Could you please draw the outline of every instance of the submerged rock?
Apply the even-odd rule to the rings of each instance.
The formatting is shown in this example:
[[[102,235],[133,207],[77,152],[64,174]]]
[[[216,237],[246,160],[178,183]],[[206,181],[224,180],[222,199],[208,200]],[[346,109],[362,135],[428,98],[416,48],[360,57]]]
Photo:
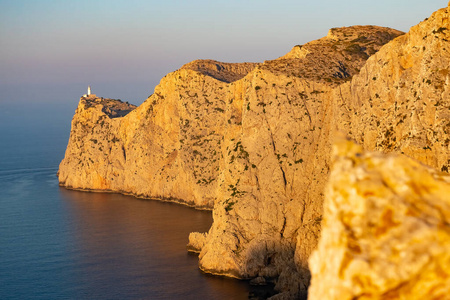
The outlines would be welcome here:
[[[323,226],[318,248],[309,259],[312,278],[308,299],[340,299],[448,299],[450,290],[450,177],[441,173],[403,155],[365,152],[358,146],[347,140],[343,140],[334,145],[334,164],[326,191]]]
[[[188,251],[193,252],[199,253],[204,246],[206,241],[207,234],[206,233],[192,232],[189,236],[189,241],[187,247]]]

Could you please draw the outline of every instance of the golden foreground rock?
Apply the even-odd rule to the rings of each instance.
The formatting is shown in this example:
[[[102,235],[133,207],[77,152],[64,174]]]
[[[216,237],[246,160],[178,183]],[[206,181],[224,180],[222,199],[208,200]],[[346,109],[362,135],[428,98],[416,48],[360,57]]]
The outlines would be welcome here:
[[[334,145],[334,163],[325,195],[323,227],[318,247],[309,260],[312,278],[308,299],[333,300],[362,299],[450,299],[450,177],[423,165],[403,155],[393,154],[386,155],[378,152],[364,152],[361,147],[346,140],[341,140]]]

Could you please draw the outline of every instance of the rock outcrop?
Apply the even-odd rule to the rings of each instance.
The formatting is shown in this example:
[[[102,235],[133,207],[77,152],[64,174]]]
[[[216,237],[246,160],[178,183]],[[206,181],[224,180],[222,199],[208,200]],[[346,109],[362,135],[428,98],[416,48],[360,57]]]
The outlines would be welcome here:
[[[189,69],[214,78],[221,81],[228,83],[241,79],[244,77],[257,66],[261,64],[257,63],[225,63],[212,60],[196,60],[182,66],[181,69]]]
[[[326,37],[310,42],[304,45],[297,45],[287,54],[275,60],[265,62],[262,67],[276,74],[280,73],[319,82],[333,87],[341,84],[345,81],[350,80],[353,75],[358,74],[361,68],[369,57],[375,53],[385,44],[395,38],[403,34],[403,32],[384,27],[374,26],[353,26],[351,27],[334,28],[330,29]]]
[[[199,252],[199,267],[206,272],[240,278],[259,278],[258,282],[273,281],[286,298],[305,294],[310,277],[307,261],[320,236],[324,187],[329,177],[331,144],[336,130],[344,131],[368,149],[402,152],[434,167],[449,171],[449,128],[448,14],[447,8],[437,12],[406,34],[392,29],[373,26],[357,26],[331,29],[326,37],[294,48],[285,56],[259,64],[246,63],[230,64],[207,60],[195,61],[164,77],[151,96],[140,106],[125,115],[114,114],[95,99],[82,98],[72,122],[72,130],[65,158],[61,163],[59,173],[60,184],[69,188],[117,191],[141,197],[177,201],[200,208],[213,209],[214,222],[208,233],[195,233],[190,236],[188,249]]]
[[[311,257],[310,262],[312,278],[308,299],[334,299],[338,300],[355,299],[448,299],[450,294],[450,203],[450,176],[427,167],[403,155],[394,154],[386,155],[379,152],[365,153],[361,147],[347,140],[340,140],[334,147],[334,162],[326,192],[324,211],[323,227],[318,248]]]
[[[450,41],[449,8],[444,8],[434,13],[424,21],[410,29],[408,33],[387,44],[378,52],[369,58],[359,74],[353,77],[352,82],[336,88],[334,97],[340,108],[335,116],[340,129],[346,132],[366,149],[388,152],[393,151],[406,154],[440,170],[448,171],[450,164],[449,157],[450,137]]]

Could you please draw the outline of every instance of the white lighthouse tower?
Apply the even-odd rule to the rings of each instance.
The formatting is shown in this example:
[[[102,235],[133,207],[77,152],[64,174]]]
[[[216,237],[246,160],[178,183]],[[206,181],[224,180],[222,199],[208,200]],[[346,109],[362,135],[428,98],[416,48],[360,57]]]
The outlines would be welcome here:
[[[83,97],[86,98],[96,98],[96,95],[91,93],[91,86],[89,85],[87,90],[87,94],[84,94]]]

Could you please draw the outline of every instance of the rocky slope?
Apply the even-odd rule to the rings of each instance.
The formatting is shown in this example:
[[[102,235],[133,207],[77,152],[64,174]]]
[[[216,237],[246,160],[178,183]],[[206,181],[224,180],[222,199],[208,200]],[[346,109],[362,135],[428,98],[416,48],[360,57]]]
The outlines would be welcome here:
[[[261,67],[272,72],[272,73],[288,75],[303,78],[335,87],[345,81],[350,80],[353,75],[358,74],[361,68],[369,57],[375,53],[385,44],[396,37],[403,34],[403,32],[384,27],[374,26],[353,26],[351,27],[334,28],[330,29],[326,37],[310,42],[304,45],[297,45],[287,54],[275,60],[265,62]]]
[[[261,64],[255,63],[225,63],[212,60],[196,60],[181,67],[181,69],[187,69],[191,70],[196,71],[203,74],[224,82],[229,83],[236,81],[244,77],[257,66]]]
[[[336,130],[344,131],[369,149],[403,152],[435,167],[448,171],[448,63],[448,11],[444,8],[403,36],[400,31],[374,26],[360,26],[331,29],[326,37],[294,48],[286,56],[259,64],[228,64],[211,61],[195,61],[164,77],[151,96],[140,106],[122,117],[111,118],[102,101],[83,97],[72,122],[72,129],[66,155],[60,166],[59,177],[61,185],[71,188],[108,190],[133,194],[140,197],[165,199],[181,202],[201,208],[213,208],[214,223],[207,234],[194,233],[190,236],[189,249],[200,252],[200,267],[207,272],[241,278],[257,278],[257,282],[276,281],[276,286],[287,298],[306,293],[310,275],[307,260],[318,241],[322,216],[323,192],[330,168],[331,141]]]
[[[326,191],[323,228],[318,248],[311,257],[312,284],[309,290],[309,299],[334,299],[338,300],[363,299],[448,299],[450,294],[450,272],[447,268],[450,264],[450,176],[438,172],[402,155],[384,155],[379,152],[365,154],[361,147],[342,139],[334,147],[335,162]]]

